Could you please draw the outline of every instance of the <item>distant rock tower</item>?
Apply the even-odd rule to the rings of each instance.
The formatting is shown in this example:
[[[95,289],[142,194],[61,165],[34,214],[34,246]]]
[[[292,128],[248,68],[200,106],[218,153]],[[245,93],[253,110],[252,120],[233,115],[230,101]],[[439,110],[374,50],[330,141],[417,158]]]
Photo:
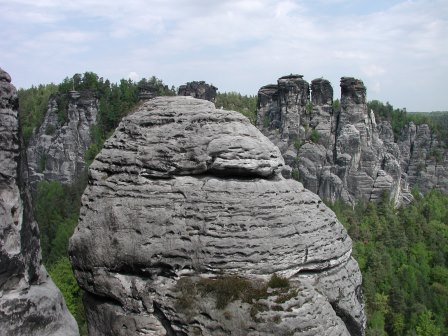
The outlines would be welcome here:
[[[194,82],[189,82],[184,85],[181,85],[178,90],[178,96],[190,96],[196,98],[210,101],[214,103],[216,98],[218,88],[212,85],[208,84],[203,81],[192,81]]]

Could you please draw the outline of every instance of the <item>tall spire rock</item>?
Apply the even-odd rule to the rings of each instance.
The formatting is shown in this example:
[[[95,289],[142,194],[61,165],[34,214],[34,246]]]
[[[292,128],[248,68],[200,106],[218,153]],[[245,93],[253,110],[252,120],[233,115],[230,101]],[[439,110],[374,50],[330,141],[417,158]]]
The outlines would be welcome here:
[[[294,85],[296,77],[287,76],[279,78],[278,84],[259,89],[259,104],[257,114],[257,127],[279,147],[287,165],[292,167],[292,176],[302,182],[305,187],[329,201],[340,199],[350,203],[355,203],[360,200],[367,201],[379,199],[386,192],[395,203],[408,202],[411,196],[408,190],[406,176],[400,165],[400,152],[397,144],[393,142],[393,137],[385,136],[391,128],[387,122],[377,125],[373,112],[367,109],[366,89],[362,81],[351,77],[341,77],[341,97],[339,106],[333,104],[333,90],[329,81],[322,78],[311,81],[311,101],[308,101],[309,89],[307,85]],[[293,100],[289,90],[285,90],[284,86],[296,88]],[[305,82],[300,75],[300,81]]]
[[[65,93],[58,93],[50,96],[46,113],[42,124],[34,131],[27,149],[28,160],[30,175],[30,181],[33,186],[38,182],[43,180],[56,181],[67,184],[71,184],[79,177],[86,167],[85,153],[92,143],[91,127],[97,124],[99,105],[98,98],[94,92],[87,90],[82,92],[72,91]]]
[[[66,308],[62,295],[50,278],[41,262],[41,257],[38,226],[33,217],[28,186],[28,179],[26,157],[19,131],[18,116],[18,100],[16,90],[11,83],[11,77],[0,68],[0,271],[0,329],[3,335],[35,335],[39,336],[62,335],[74,336],[78,334],[78,329],[75,321]]]

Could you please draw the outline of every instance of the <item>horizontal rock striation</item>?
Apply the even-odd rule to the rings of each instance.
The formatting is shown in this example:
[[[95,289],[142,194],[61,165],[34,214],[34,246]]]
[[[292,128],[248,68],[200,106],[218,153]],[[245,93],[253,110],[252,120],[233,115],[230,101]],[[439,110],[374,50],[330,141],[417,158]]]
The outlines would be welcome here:
[[[41,126],[33,132],[27,151],[31,183],[34,185],[41,180],[57,181],[67,184],[72,184],[86,167],[85,153],[92,142],[90,128],[97,123],[98,113],[98,99],[92,91],[71,91],[65,94],[57,94],[50,97],[48,104],[48,108]]]
[[[10,83],[12,78],[0,68],[0,271],[0,329],[2,335],[49,335],[78,335],[78,329],[75,321],[66,308],[62,295],[51,280],[41,262],[38,226],[33,218],[30,198],[27,184],[28,180],[26,165],[26,158],[19,133],[18,118],[18,100],[16,90]]]
[[[188,97],[165,97],[147,101],[134,113],[125,117],[90,167],[89,184],[83,196],[79,224],[70,241],[69,253],[78,281],[87,294],[85,304],[90,335],[362,335],[364,331],[365,318],[361,296],[361,277],[358,266],[351,256],[351,240],[335,216],[317,196],[308,191],[297,181],[283,178],[284,162],[279,150],[239,113],[215,109],[213,103]],[[291,286],[282,293],[269,289],[264,296],[246,300],[234,296],[224,307],[217,307],[217,299],[209,292],[201,292],[201,284],[225,279],[248,282],[261,287],[275,273],[288,278]]]

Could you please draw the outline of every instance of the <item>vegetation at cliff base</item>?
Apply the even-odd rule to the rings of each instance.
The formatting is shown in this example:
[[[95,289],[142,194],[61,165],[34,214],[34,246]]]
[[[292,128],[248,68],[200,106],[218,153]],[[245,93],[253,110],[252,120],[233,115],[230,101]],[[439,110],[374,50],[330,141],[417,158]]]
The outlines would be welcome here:
[[[415,202],[396,210],[385,195],[380,203],[359,204],[354,209],[340,202],[331,205],[339,220],[344,224],[353,240],[354,257],[358,261],[363,277],[363,290],[368,318],[367,335],[414,335],[421,336],[428,335],[437,336],[448,335],[448,195],[437,191],[432,191],[424,196],[414,191]]]
[[[82,174],[72,185],[64,185],[56,181],[43,181],[38,184],[34,199],[35,216],[39,226],[43,262],[53,280],[61,291],[63,295],[68,308],[75,318],[77,322],[82,336],[87,334],[86,324],[82,299],[82,291],[79,287],[74,276],[68,256],[68,242],[75,229],[79,215],[81,196],[87,184],[86,174]]]

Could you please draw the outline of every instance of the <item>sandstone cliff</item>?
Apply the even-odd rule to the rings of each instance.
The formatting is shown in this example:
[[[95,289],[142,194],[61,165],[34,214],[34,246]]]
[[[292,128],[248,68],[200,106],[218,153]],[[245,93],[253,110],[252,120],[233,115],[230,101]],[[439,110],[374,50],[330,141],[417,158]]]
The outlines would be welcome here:
[[[316,79],[311,82],[311,86],[299,75],[280,77],[277,84],[264,86],[259,91],[258,96],[257,127],[279,147],[286,162],[292,169],[292,175],[303,183],[305,187],[329,201],[340,199],[350,203],[361,201],[376,201],[386,192],[396,204],[407,203],[413,198],[408,189],[413,186],[418,186],[424,193],[434,187],[448,192],[448,155],[445,144],[437,138],[427,125],[416,126],[412,123],[405,128],[396,143],[390,123],[386,121],[376,121],[373,111],[368,111],[366,97],[366,89],[362,81],[348,77],[343,77],[340,84],[341,88],[340,106],[333,106],[333,89],[326,79]]]
[[[78,281],[86,292],[85,305],[90,335],[358,335],[364,334],[365,319],[361,295],[361,275],[357,264],[351,256],[352,242],[335,216],[316,195],[303,188],[302,184],[292,179],[284,179],[281,174],[284,164],[280,151],[243,116],[236,112],[216,110],[212,103],[188,97],[165,97],[147,101],[134,113],[124,118],[89,169],[89,184],[83,196],[79,223],[70,241],[69,255]],[[266,283],[274,273],[289,279],[290,286],[282,289],[267,288]],[[234,294],[235,288],[243,288],[244,295]],[[228,301],[223,303],[219,295],[227,295]]]
[[[11,77],[0,68],[0,200],[0,329],[2,335],[69,335],[78,335],[78,329],[75,321],[66,308],[62,295],[49,277],[45,269],[41,264],[38,226],[33,218],[27,183],[26,157],[19,133],[17,109],[18,101],[15,88],[10,83]]]
[[[49,99],[47,112],[41,125],[32,135],[27,151],[31,184],[44,180],[58,181],[68,184],[73,183],[86,166],[84,155],[91,142],[90,127],[96,124],[98,113],[98,100],[92,91],[72,91],[66,94],[56,94]]]

